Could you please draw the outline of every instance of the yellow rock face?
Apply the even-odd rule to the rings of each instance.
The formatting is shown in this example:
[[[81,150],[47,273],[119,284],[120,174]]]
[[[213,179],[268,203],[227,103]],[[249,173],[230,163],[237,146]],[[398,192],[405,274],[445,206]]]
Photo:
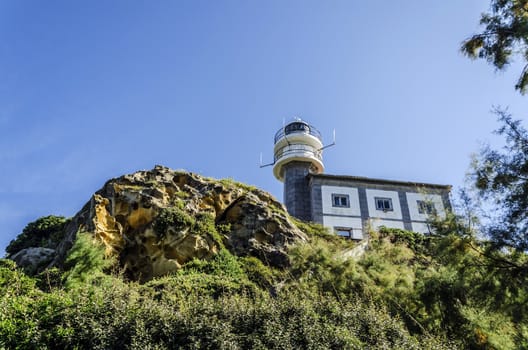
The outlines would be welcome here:
[[[93,219],[93,223],[95,227],[94,236],[98,238],[105,244],[106,252],[109,255],[119,251],[124,245],[121,226],[110,213],[106,209],[110,202],[109,199],[101,197],[102,196],[96,194],[94,197],[95,206],[94,207],[95,214]]]
[[[152,222],[156,214],[155,210],[151,208],[146,209],[146,208],[139,207],[139,208],[130,212],[127,218],[127,223],[132,229],[136,229],[149,223]]]
[[[116,256],[130,278],[143,281],[174,272],[193,259],[210,259],[224,246],[236,255],[254,255],[280,267],[288,262],[285,250],[290,243],[307,238],[289,220],[282,205],[267,193],[239,185],[229,180],[217,181],[190,173],[174,171],[164,167],[158,166],[149,171],[141,171],[111,180],[93,196],[88,210],[79,212],[73,220],[81,227],[91,228],[95,237],[104,243],[107,254]]]

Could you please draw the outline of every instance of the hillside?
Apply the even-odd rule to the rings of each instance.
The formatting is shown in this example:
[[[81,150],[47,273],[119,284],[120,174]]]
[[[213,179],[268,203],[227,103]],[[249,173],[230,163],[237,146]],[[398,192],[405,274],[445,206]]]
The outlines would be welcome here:
[[[110,348],[263,349],[333,348],[338,349],[447,349],[462,348],[485,349],[514,349],[528,346],[527,296],[524,285],[515,285],[501,267],[484,254],[485,243],[476,241],[469,230],[452,216],[435,224],[438,235],[426,236],[406,231],[385,229],[371,233],[368,248],[360,257],[348,258],[355,244],[329,233],[321,226],[297,221],[289,217],[281,204],[264,191],[230,180],[217,180],[158,166],[149,171],[142,171],[109,180],[72,219],[47,216],[33,222],[7,247],[8,259],[0,260],[0,349],[67,348],[106,349]]]

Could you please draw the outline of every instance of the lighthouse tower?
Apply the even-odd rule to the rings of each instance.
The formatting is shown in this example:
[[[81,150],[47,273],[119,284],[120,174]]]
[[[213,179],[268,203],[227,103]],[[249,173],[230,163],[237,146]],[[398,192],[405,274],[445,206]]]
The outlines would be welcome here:
[[[278,180],[284,183],[284,203],[289,213],[293,216],[303,220],[311,220],[311,203],[310,192],[307,175],[310,174],[321,174],[324,170],[324,165],[322,161],[322,151],[323,145],[321,136],[318,130],[301,119],[297,118],[287,124],[275,133],[274,144],[274,165],[273,169],[274,175]]]

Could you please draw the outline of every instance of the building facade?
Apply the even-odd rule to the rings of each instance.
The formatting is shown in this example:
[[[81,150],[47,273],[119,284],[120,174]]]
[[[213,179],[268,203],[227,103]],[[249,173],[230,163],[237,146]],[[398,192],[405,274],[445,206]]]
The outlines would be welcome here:
[[[430,233],[429,220],[433,214],[445,218],[446,210],[450,210],[450,202],[449,198],[450,186],[432,184],[396,181],[350,176],[344,176],[321,174],[309,174],[309,179],[311,214],[310,220],[324,225],[340,235],[355,239],[362,239],[369,228],[378,228],[382,226],[393,228],[397,228],[424,233]]]
[[[387,227],[398,228],[425,233],[431,232],[428,222],[432,215],[445,216],[447,210],[451,209],[449,197],[451,186],[444,185],[376,179],[363,177],[324,174],[322,152],[324,148],[320,134],[315,128],[302,120],[296,119],[277,132],[275,136],[274,159],[274,176],[284,183],[284,204],[291,215],[302,220],[321,223],[337,234],[354,239],[363,239],[369,228]]]

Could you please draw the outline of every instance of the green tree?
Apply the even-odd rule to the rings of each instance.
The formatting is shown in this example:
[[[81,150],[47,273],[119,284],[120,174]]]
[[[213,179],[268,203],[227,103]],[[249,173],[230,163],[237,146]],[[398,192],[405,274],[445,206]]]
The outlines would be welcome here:
[[[39,247],[54,248],[60,241],[63,238],[65,226],[69,220],[61,216],[48,215],[50,216],[42,217],[26,225],[21,234],[18,235],[16,239],[12,240],[6,249],[6,253],[13,254],[23,249],[31,247]]]
[[[481,58],[486,60],[493,65],[499,70],[503,70],[511,63],[513,56],[520,56],[525,63],[524,67],[516,84],[515,88],[524,94],[528,87],[528,0],[491,0],[490,11],[481,15],[480,24],[485,27],[481,33],[475,34],[463,41],[461,49],[463,53],[472,58]]]
[[[501,126],[495,133],[505,136],[506,144],[501,152],[488,147],[484,148],[474,162],[473,167],[473,180],[482,198],[491,202],[495,207],[495,216],[486,227],[486,232],[491,239],[493,247],[498,250],[506,248],[520,253],[528,250],[528,131],[524,129],[519,120],[513,120],[510,114],[505,110],[495,109],[495,113],[499,116]]]

